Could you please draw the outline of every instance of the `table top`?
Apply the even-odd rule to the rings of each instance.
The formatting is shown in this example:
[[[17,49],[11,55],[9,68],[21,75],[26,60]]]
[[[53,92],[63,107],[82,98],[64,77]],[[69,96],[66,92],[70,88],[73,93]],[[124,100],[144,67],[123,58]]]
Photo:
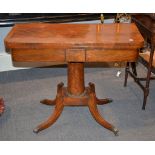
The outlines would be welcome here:
[[[143,46],[144,41],[139,31],[134,23],[129,24],[127,23],[122,23],[100,24],[60,24],[38,23],[30,23],[28,24],[19,24],[15,25],[5,39],[5,45],[7,48],[14,49],[25,49],[58,48],[97,48],[120,49],[134,49],[139,48]]]

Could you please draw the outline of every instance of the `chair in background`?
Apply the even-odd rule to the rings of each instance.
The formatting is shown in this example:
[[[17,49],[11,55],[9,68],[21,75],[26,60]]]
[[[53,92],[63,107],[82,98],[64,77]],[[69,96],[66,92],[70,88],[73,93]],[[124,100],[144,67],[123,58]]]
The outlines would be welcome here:
[[[136,64],[137,63],[131,62],[127,62],[125,70],[125,77],[124,86],[126,86],[127,85],[128,73],[140,87],[143,91],[143,103],[142,108],[144,111],[146,106],[147,100],[147,96],[148,98],[149,92],[150,80],[155,80],[155,76],[154,76],[150,73],[155,73],[155,57],[154,53],[155,37],[155,18],[154,14],[134,14],[132,15],[131,15],[133,23],[134,22],[135,22],[140,31],[144,38],[146,42],[146,46],[144,49],[140,49],[139,59],[138,59],[140,63],[142,63],[147,69],[147,73],[146,77],[138,77],[137,73]],[[142,84],[142,81],[145,81],[145,84]]]

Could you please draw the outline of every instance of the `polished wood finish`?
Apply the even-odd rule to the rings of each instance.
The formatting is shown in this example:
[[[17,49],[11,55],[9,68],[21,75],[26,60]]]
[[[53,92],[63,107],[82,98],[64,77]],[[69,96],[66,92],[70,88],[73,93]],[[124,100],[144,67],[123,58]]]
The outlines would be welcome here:
[[[118,129],[117,129],[112,125],[105,120],[103,118],[100,114],[97,107],[96,101],[95,86],[93,83],[89,83],[89,91],[88,89],[89,94],[90,98],[89,96],[88,106],[91,113],[95,120],[101,125],[105,128],[106,128],[114,132],[116,136],[117,134],[118,136]]]
[[[61,84],[58,84],[57,89],[57,95],[55,101],[55,106],[56,104],[53,114],[46,120],[48,121],[46,121],[38,126],[38,127],[34,129],[34,132],[38,133],[38,132],[47,128],[53,124],[58,118],[62,112],[63,110],[64,105],[63,104],[63,89],[62,89],[64,84],[63,83],[59,83]]]
[[[15,62],[64,62],[65,60],[65,51],[60,49],[52,49],[54,50],[48,49],[41,49],[43,50],[34,49],[28,50],[30,49],[14,49],[12,53],[12,60]]]
[[[137,50],[111,50],[103,49],[105,50],[94,49],[96,50],[91,49],[93,50],[87,50],[86,55],[86,61],[89,62],[114,62],[129,61],[136,61],[138,57],[138,53]]]
[[[105,120],[100,114],[97,108],[97,104],[101,105],[106,104],[112,102],[112,100],[108,99],[101,99],[101,100],[96,97],[95,90],[95,86],[93,83],[89,83],[89,87],[87,87],[85,88],[85,92],[83,95],[79,96],[78,95],[73,97],[72,97],[69,95],[66,87],[63,87],[63,83],[61,83],[58,85],[57,96],[55,100],[50,100],[46,99],[41,102],[42,103],[48,105],[55,105],[55,109],[53,114],[50,116],[48,120],[44,122],[34,129],[34,132],[38,133],[40,131],[48,127],[53,124],[60,115],[62,111],[64,106],[88,106],[91,113],[95,120],[104,127],[112,131],[116,135],[118,134],[118,130],[112,125]],[[59,100],[59,104],[58,102]]]
[[[127,61],[135,61],[138,55],[137,48],[142,47],[143,43],[143,40],[135,24],[81,24],[45,24],[33,23],[31,24],[20,24],[15,26],[5,39],[5,43],[6,47],[12,51],[12,58],[14,62],[47,62],[51,61],[58,62],[56,61],[63,62],[104,62]]]
[[[137,49],[143,47],[143,39],[138,30],[135,24],[38,24],[34,23],[32,24],[24,24],[16,25],[8,35],[5,39],[5,46],[10,50],[12,55],[13,61],[18,62],[25,62],[62,61],[68,63],[68,78],[67,87],[64,87],[62,82],[58,86],[56,98],[55,100],[45,99],[40,102],[47,105],[55,105],[55,109],[53,114],[51,115],[49,119],[34,129],[34,132],[38,132],[48,127],[53,124],[60,115],[62,111],[64,106],[88,106],[91,113],[95,120],[101,125],[106,128],[110,130],[117,136],[118,131],[115,127],[106,121],[102,117],[97,109],[97,105],[101,105],[106,104],[112,102],[112,99],[108,98],[102,99],[97,99],[95,91],[95,85],[90,82],[88,87],[85,87],[84,76],[84,62],[101,62],[124,61],[136,61],[138,54]]]
[[[76,48],[91,49],[97,48],[112,49],[132,49],[134,50],[138,48],[143,46],[143,39],[139,33],[139,32],[135,24],[121,24],[117,23],[111,24],[47,24],[37,23],[34,23],[30,24],[19,24],[14,26],[12,30],[7,36],[5,39],[5,45],[10,49],[51,49],[55,48],[64,49]]]
[[[69,62],[85,62],[86,60],[86,54],[84,49],[68,49],[66,52],[66,61]]]
[[[68,92],[70,95],[74,95],[76,96],[80,95],[84,92],[85,88],[84,83],[84,63],[76,63],[72,62],[74,63],[68,63]]]
[[[4,101],[3,98],[0,98],[0,117],[2,115],[5,109]]]

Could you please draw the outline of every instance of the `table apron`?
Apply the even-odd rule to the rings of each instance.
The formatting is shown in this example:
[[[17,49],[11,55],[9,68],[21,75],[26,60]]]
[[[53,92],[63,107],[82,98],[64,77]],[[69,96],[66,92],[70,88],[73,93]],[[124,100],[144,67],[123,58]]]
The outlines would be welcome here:
[[[132,61],[136,61],[139,53],[137,49],[130,50],[126,49],[82,49],[12,49],[11,53],[12,57],[12,60],[15,62],[120,62],[124,61],[127,62]]]

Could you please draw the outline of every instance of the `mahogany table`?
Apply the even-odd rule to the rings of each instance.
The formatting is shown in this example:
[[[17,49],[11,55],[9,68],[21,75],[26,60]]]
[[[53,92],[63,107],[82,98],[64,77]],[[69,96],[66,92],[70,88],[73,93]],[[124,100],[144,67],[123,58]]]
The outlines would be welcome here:
[[[91,113],[95,120],[101,125],[107,129],[111,130],[116,136],[119,131],[115,127],[106,121],[100,114],[96,106],[109,103],[113,100],[107,98],[105,99],[97,99],[95,91],[95,86],[93,83],[89,83],[87,87],[85,87],[84,76],[84,62],[113,62],[122,61],[129,62],[136,61],[138,54],[138,49],[142,47],[144,41],[137,28],[134,24],[92,24],[55,24],[31,23],[29,24],[21,24],[15,25],[11,31],[5,39],[5,45],[7,49],[10,49],[12,56],[12,60],[16,62],[68,62],[68,83],[66,88],[63,83],[58,84],[57,89],[57,94],[55,100],[45,99],[40,102],[47,105],[56,105],[53,114],[44,122],[34,129],[34,132],[38,133],[40,131],[52,125],[58,118],[63,110],[64,106],[88,106]]]

